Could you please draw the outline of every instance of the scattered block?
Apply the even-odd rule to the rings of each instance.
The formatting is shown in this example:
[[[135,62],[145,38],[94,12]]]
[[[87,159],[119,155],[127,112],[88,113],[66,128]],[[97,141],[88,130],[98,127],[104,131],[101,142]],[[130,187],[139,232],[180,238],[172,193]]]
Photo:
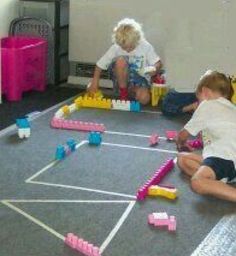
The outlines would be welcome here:
[[[68,233],[66,236],[64,241],[65,243],[66,244],[73,249],[74,249],[85,255],[90,256],[101,256],[100,250],[99,247],[95,246],[87,241],[83,239],[78,237],[72,233]]]
[[[177,137],[178,133],[177,131],[171,130],[167,130],[166,133],[166,137],[168,141],[172,141]]]
[[[55,157],[57,160],[61,160],[65,158],[66,156],[75,151],[76,147],[76,143],[74,139],[68,139],[66,143],[66,145],[61,145],[57,146]]]
[[[89,138],[88,138],[90,146],[91,145],[96,145],[96,146],[100,145],[102,140],[101,133],[99,132],[90,132],[89,134]]]
[[[138,189],[138,191],[136,195],[136,199],[139,200],[144,200],[148,194],[148,189],[150,186],[159,184],[166,174],[171,171],[174,167],[174,161],[173,159],[169,159],[157,170],[156,171],[152,177],[142,186]]]
[[[27,118],[23,117],[25,118],[20,118],[16,119],[16,125],[18,128],[18,134],[19,138],[23,139],[24,138],[29,138],[31,134],[31,131],[30,124]]]
[[[148,188],[148,195],[151,196],[161,196],[172,200],[176,199],[177,195],[177,190],[176,188],[172,189],[174,188],[170,188],[162,187],[157,185],[153,185]]]
[[[155,213],[149,214],[148,219],[148,223],[155,226],[156,227],[161,227],[165,226],[167,227],[169,231],[176,231],[176,220],[175,216],[172,216],[168,217],[168,214],[165,212],[161,212],[159,213]]]
[[[152,146],[156,146],[159,142],[159,138],[158,134],[152,134],[149,139],[149,145]]]

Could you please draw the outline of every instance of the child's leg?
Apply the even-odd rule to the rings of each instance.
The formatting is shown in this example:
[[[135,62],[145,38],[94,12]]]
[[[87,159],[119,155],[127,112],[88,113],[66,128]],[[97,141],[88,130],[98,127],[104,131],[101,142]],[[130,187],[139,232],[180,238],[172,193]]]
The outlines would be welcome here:
[[[138,87],[136,88],[135,99],[138,101],[143,105],[147,105],[150,101],[151,96],[150,93],[150,89],[146,87]]]
[[[200,167],[203,160],[202,156],[192,153],[181,152],[183,153],[178,153],[177,158],[177,163],[181,171],[190,176],[193,176],[197,171]]]
[[[127,100],[128,98],[128,88],[127,90],[128,82],[128,65],[127,60],[123,57],[118,57],[115,62],[114,71],[118,84],[120,95],[121,100]]]
[[[191,186],[193,190],[194,191],[199,194],[204,195],[211,195],[221,199],[236,202],[236,188],[222,182],[223,181],[216,180],[216,175],[212,168],[211,168],[207,166],[201,166],[197,172],[194,175],[191,180]]]

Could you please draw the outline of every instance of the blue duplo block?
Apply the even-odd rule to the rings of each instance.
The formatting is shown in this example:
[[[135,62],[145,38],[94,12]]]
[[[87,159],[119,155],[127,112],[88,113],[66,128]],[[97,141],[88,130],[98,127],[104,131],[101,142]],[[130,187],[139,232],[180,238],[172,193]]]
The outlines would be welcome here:
[[[16,124],[18,127],[19,128],[30,128],[30,126],[29,122],[27,118],[18,118],[20,119],[16,119]]]
[[[57,145],[56,154],[55,158],[58,160],[63,160],[61,159],[65,158],[66,152],[65,151],[65,147],[61,145],[59,145],[58,147]]]
[[[76,147],[76,141],[73,139],[68,139],[67,142],[67,144],[69,148],[71,151],[71,152],[75,151]]]
[[[99,132],[90,132],[89,134],[89,138],[88,138],[90,146],[91,145],[100,145],[102,140],[101,133]]]
[[[141,106],[139,102],[137,101],[131,101],[130,106],[130,111],[135,112],[140,112],[141,110]]]

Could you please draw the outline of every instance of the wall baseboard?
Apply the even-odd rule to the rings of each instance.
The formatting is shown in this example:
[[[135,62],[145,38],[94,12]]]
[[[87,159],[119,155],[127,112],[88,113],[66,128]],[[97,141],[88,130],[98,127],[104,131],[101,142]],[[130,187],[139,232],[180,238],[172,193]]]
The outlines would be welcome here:
[[[77,85],[81,88],[82,87],[86,88],[88,84],[91,80],[91,78],[85,77],[73,76],[69,76],[68,79],[68,83],[71,84]],[[99,82],[100,87],[105,88],[113,88],[113,85],[111,80],[105,79],[100,79],[100,84]]]

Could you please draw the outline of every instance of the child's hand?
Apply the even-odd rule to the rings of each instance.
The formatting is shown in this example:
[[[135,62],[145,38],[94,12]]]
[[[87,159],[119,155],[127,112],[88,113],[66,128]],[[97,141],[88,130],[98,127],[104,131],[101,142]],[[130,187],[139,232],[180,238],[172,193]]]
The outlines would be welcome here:
[[[194,149],[187,143],[185,144],[176,144],[177,148],[177,150],[180,152],[184,152],[182,151],[187,152],[192,152]]]
[[[87,88],[87,92],[90,97],[94,97],[94,95],[95,95],[97,91],[99,86],[98,85],[97,83],[92,82],[90,83],[89,83]]]

